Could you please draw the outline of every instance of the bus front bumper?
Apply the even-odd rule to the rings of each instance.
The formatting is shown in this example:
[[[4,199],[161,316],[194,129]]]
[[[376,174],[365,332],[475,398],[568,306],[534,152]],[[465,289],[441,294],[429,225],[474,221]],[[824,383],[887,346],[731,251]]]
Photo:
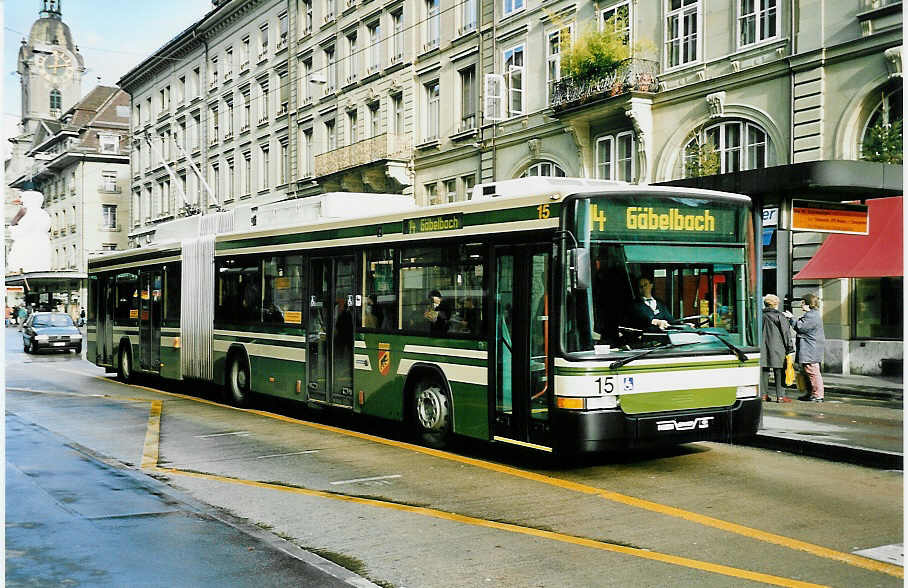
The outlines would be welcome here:
[[[702,441],[731,442],[753,436],[759,427],[762,408],[761,400],[757,397],[752,399],[740,399],[729,407],[634,415],[626,415],[619,409],[588,411],[556,410],[553,415],[553,428],[556,433],[555,446],[560,453],[586,453],[661,446]]]

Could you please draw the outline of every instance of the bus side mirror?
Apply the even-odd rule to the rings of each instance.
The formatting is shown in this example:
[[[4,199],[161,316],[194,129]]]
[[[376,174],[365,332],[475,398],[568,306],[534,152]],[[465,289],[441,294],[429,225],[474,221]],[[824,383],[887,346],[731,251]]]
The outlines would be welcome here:
[[[582,248],[569,249],[571,286],[573,290],[587,290],[590,286],[590,253],[588,249]]]

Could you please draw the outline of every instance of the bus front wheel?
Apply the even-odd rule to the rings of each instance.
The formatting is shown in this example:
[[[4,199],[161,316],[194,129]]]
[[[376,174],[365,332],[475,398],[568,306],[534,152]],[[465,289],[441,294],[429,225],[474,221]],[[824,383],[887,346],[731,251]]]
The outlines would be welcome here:
[[[245,359],[238,355],[232,358],[228,372],[227,384],[229,395],[228,400],[234,405],[240,407],[244,407],[248,404],[250,389],[250,377],[248,364]]]
[[[438,448],[444,447],[448,443],[451,432],[450,403],[447,395],[441,385],[435,381],[423,381],[418,384],[414,396],[414,405],[415,419],[419,435],[422,441],[431,447]]]

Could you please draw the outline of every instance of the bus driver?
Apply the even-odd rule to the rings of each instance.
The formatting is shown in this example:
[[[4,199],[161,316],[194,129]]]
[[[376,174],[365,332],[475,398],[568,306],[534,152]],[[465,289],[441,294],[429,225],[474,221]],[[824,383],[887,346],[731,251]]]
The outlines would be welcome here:
[[[649,276],[641,276],[638,280],[638,288],[640,296],[633,302],[630,311],[631,318],[634,327],[645,331],[664,330],[672,323],[677,321],[666,306],[652,296],[653,282]]]

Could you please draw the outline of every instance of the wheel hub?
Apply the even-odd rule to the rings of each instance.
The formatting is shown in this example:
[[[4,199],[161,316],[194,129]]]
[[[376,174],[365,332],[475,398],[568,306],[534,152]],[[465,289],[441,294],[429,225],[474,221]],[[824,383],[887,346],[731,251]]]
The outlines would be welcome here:
[[[421,425],[424,429],[431,430],[439,430],[442,426],[442,412],[441,399],[437,388],[429,388],[420,391],[417,401],[417,414]]]

